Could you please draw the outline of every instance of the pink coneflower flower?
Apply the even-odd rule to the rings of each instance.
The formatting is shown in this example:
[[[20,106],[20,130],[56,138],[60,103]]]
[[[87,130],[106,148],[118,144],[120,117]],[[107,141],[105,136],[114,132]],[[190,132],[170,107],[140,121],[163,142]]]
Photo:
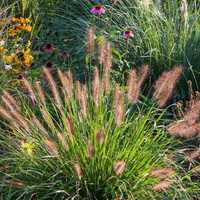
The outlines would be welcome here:
[[[126,39],[133,38],[134,36],[134,32],[130,30],[125,31],[123,33],[123,37]]]
[[[46,44],[42,47],[42,49],[45,53],[49,53],[50,54],[54,52],[55,48],[52,44],[48,43]]]
[[[97,6],[92,7],[90,11],[91,13],[96,15],[100,15],[104,14],[106,10],[105,10],[104,6],[100,5],[95,5]]]

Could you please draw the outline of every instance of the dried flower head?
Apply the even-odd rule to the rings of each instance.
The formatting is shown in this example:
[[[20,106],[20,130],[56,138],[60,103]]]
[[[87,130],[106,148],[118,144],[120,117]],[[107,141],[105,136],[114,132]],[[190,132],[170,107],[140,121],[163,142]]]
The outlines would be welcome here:
[[[25,187],[25,185],[22,181],[18,180],[9,180],[8,183],[11,188],[13,188],[20,189]]]
[[[93,144],[90,142],[88,142],[87,149],[87,155],[89,159],[92,159],[94,155],[95,151]]]
[[[74,133],[74,131],[73,120],[69,117],[66,118],[66,123],[67,131],[69,135],[70,139]]]
[[[191,170],[192,174],[197,175],[199,175],[200,173],[200,165],[199,165],[195,167]]]
[[[80,81],[76,81],[76,92],[77,90],[76,95],[77,99],[78,99],[81,110],[81,112],[84,118],[85,117],[87,116],[87,90],[86,85],[81,84]]]
[[[68,150],[69,147],[68,146],[67,140],[65,134],[63,133],[59,133],[57,134],[58,138],[58,139],[60,143],[64,148],[66,150]]]
[[[186,138],[190,138],[198,134],[200,130],[200,123],[194,124],[190,125],[187,121],[183,121],[179,120],[181,121],[176,121],[170,124],[169,125],[167,128],[168,132],[172,135],[174,136],[178,136]]]
[[[176,66],[171,69],[171,70],[163,72],[155,83],[154,88],[155,92],[154,90],[153,96],[158,103],[160,107],[161,107],[165,106],[171,97],[176,86],[177,81],[178,81],[181,76],[182,72],[182,67],[180,66]]]
[[[56,84],[48,68],[44,67],[43,68],[43,72],[48,82],[53,95],[56,103],[58,107],[62,107],[62,103],[59,93],[58,88],[57,90]]]
[[[190,161],[188,162],[192,162],[191,163],[195,161],[200,160],[200,148],[197,149],[192,151],[187,154],[187,159]]]
[[[115,161],[113,165],[113,169],[115,173],[117,176],[122,175],[125,169],[126,165],[125,161],[121,160],[117,160],[119,161]]]
[[[97,132],[96,135],[96,139],[99,144],[103,144],[105,139],[105,134],[103,130],[101,130]]]
[[[99,64],[101,64],[101,66],[104,62],[105,58],[105,52],[106,54],[105,50],[106,52],[105,46],[107,42],[105,37],[103,36],[101,36],[99,41],[98,44],[98,56]]]
[[[79,163],[75,163],[74,165],[74,169],[76,174],[79,179],[80,181],[83,176],[83,173],[81,167]]]
[[[149,66],[145,64],[143,65],[142,65],[138,72],[138,84],[140,88],[141,88],[143,84],[149,73]]]
[[[101,94],[100,89],[100,82],[99,71],[97,67],[94,68],[93,76],[92,91],[94,101],[95,105],[96,106],[98,106],[99,105],[100,95]]]
[[[138,79],[137,74],[134,68],[129,74],[127,85],[128,87],[128,94],[127,94],[129,102],[133,103],[137,103],[139,97],[140,89],[138,85]]]
[[[19,111],[21,110],[18,105],[16,101],[12,96],[11,94],[5,91],[3,93],[2,100],[8,109],[12,112]]]
[[[36,104],[36,97],[33,89],[32,86],[26,78],[23,78],[22,81],[23,87],[26,91],[27,92],[33,106]]]
[[[173,169],[169,168],[161,168],[159,169],[155,169],[150,172],[150,176],[157,178],[164,179],[168,178],[175,174],[175,171]]]
[[[118,127],[119,126],[120,126],[124,118],[124,98],[123,93],[120,89],[119,86],[116,86],[113,103],[114,114],[115,116],[115,121]]]
[[[171,187],[172,183],[173,182],[168,180],[164,180],[159,183],[153,186],[153,190],[157,192],[162,192],[166,191]]]
[[[135,104],[133,103],[137,103],[140,94],[141,88],[149,72],[149,66],[147,65],[142,65],[142,66],[138,72],[134,69],[130,71],[127,84],[128,88],[128,94],[127,94],[129,102]]]
[[[187,112],[185,112],[183,120],[188,122],[188,124],[193,124],[197,122],[198,120],[199,122],[200,114],[200,100],[195,100],[197,101],[194,101]]]
[[[50,154],[50,155],[55,156],[59,155],[58,154],[58,149],[56,143],[49,139],[45,139],[44,142],[45,145],[47,149]]]
[[[69,71],[66,73],[63,72],[59,69],[58,68],[58,73],[60,80],[62,84],[62,90],[64,94],[65,98],[66,101],[70,100],[73,96],[73,77],[71,72]]]
[[[39,81],[36,81],[36,84],[35,84],[38,96],[43,105],[47,104],[46,103],[45,98],[46,100],[44,90],[42,89],[41,84]]]
[[[8,111],[1,106],[0,107],[0,116],[4,118],[4,119],[9,121],[12,122],[16,121],[13,117],[10,111]]]
[[[92,56],[94,54],[95,50],[95,28],[94,27],[90,27],[87,32],[87,41],[86,39],[87,43],[87,53],[91,55]]]
[[[104,69],[107,73],[110,69],[111,71],[112,63],[112,47],[110,42],[106,42],[105,45],[105,58],[103,63],[104,67]]]
[[[100,59],[103,59],[99,61],[102,62],[103,68],[103,72],[102,79],[103,89],[106,94],[108,94],[110,90],[110,76],[112,64],[112,51],[111,44],[109,42],[105,42],[101,50],[101,53],[99,54],[102,54]]]

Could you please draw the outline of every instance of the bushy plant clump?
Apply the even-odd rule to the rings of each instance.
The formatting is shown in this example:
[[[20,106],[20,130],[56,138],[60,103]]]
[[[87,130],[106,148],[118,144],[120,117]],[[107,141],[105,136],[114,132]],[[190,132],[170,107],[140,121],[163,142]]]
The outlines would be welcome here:
[[[13,199],[25,199],[29,198],[44,199],[63,198],[76,199],[115,199],[120,198],[124,199],[161,198],[166,195],[170,197],[174,195],[187,199],[188,193],[181,191],[181,179],[176,171],[176,165],[172,162],[168,164],[167,159],[168,148],[172,141],[167,135],[163,128],[158,128],[163,114],[158,115],[158,110],[154,107],[148,108],[144,105],[142,109],[135,107],[132,103],[137,102],[137,98],[130,98],[130,90],[134,91],[132,86],[128,85],[129,96],[127,96],[124,89],[117,85],[113,88],[108,80],[109,69],[105,67],[101,77],[99,70],[95,68],[92,84],[84,85],[78,81],[74,81],[71,72],[64,73],[58,69],[60,84],[56,84],[48,68],[43,68],[44,76],[50,87],[49,92],[44,92],[39,81],[33,87],[26,78],[22,79],[23,90],[27,92],[28,98],[23,95],[18,99],[14,99],[7,91],[2,97],[5,107],[0,107],[0,114],[6,120],[3,124],[7,131],[1,134],[1,144],[3,151],[1,158],[1,184],[2,198]],[[129,85],[134,76],[130,75]],[[139,73],[141,79],[143,74]]]
[[[168,113],[163,109],[169,102],[173,94],[177,83],[183,72],[191,71],[194,79],[198,69],[192,70],[192,66],[198,67],[199,37],[199,5],[197,1],[154,1],[150,0],[136,1],[125,0],[119,1],[75,1],[67,2],[62,0],[40,1],[36,0],[32,1],[27,0],[14,3],[12,8],[24,16],[30,16],[35,24],[32,34],[36,53],[35,66],[44,65],[36,70],[43,72],[42,81],[31,84],[25,72],[32,65],[31,42],[26,39],[27,44],[19,42],[27,35],[23,33],[32,31],[29,18],[17,17],[9,18],[9,22],[1,30],[9,32],[0,37],[0,58],[3,66],[6,70],[21,76],[17,81],[22,86],[19,92],[12,92],[4,90],[1,98],[0,115],[1,119],[0,150],[0,199],[10,200],[15,199],[111,199],[115,200],[124,199],[132,200],[149,199],[198,199],[200,193],[199,180],[199,139],[200,125],[199,116],[200,112],[199,93],[192,90],[192,84],[189,80],[189,100],[185,103],[176,103],[176,120],[165,127],[170,120],[165,118]],[[152,89],[152,98],[143,96],[140,101],[140,91],[147,77],[151,73],[150,83],[159,72],[174,65],[171,69],[164,71],[154,83]],[[56,64],[63,68],[67,68],[74,54],[77,56],[74,60],[78,64],[76,78],[71,71],[64,72],[56,68]],[[132,64],[142,66],[137,69],[129,69]],[[180,140],[174,137],[184,138]],[[82,77],[81,81],[76,79]]]

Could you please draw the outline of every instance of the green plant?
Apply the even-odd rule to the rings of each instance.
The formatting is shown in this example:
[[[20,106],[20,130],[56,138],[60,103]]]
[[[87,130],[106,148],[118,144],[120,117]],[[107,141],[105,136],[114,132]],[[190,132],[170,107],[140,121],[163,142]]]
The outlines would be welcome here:
[[[57,30],[62,29],[70,39],[69,46],[73,49],[72,51],[80,54],[84,54],[84,41],[82,40],[89,26],[95,26],[98,33],[96,37],[104,33],[111,42],[112,40],[114,57],[117,63],[114,70],[122,72],[132,67],[130,65],[141,65],[141,63],[148,63],[152,69],[152,76],[158,75],[162,71],[169,68],[175,64],[183,64],[187,78],[192,76],[195,72],[197,80],[199,77],[198,71],[199,61],[199,40],[200,36],[199,27],[199,9],[197,1],[192,1],[182,5],[180,1],[166,1],[160,4],[149,0],[150,5],[145,6],[139,1],[122,0],[124,1],[118,1],[114,4],[104,1],[104,5],[106,10],[105,14],[100,16],[96,16],[90,13],[90,9],[96,4],[91,1],[74,1],[69,4],[61,3],[63,10],[59,8],[57,12],[55,9],[55,15],[52,19]],[[131,30],[134,32],[135,36],[127,41],[123,36],[123,32],[127,30]],[[62,23],[56,23],[62,18]],[[67,14],[64,10],[68,10]]]
[[[7,130],[1,134],[0,144],[3,149],[0,160],[1,194],[4,199],[28,199],[32,198],[41,199],[67,198],[72,199],[113,199],[117,198],[128,199],[162,199],[166,197],[170,198],[176,195],[178,199],[191,199],[187,190],[182,190],[182,180],[186,179],[186,174],[180,176],[179,169],[172,161],[168,162],[167,155],[170,145],[174,143],[160,126],[164,113],[153,106],[148,107],[144,104],[140,106],[132,105],[130,99],[126,99],[125,90],[119,86],[111,87],[108,79],[109,69],[105,66],[102,80],[97,68],[95,68],[93,82],[85,85],[78,81],[74,82],[71,72],[64,73],[58,70],[59,79],[61,84],[56,84],[49,69],[43,68],[44,76],[48,83],[50,91],[45,93],[38,81],[34,87],[23,77],[22,84],[26,95],[20,94],[18,99],[14,99],[9,93],[4,92],[2,98],[5,108],[0,106],[0,114],[6,120],[1,124]],[[144,80],[141,73],[140,78]]]

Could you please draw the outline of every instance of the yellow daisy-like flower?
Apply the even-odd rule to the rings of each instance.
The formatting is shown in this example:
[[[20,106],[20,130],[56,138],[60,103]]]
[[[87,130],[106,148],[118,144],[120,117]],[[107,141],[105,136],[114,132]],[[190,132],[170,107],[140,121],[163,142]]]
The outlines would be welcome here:
[[[34,144],[30,142],[22,142],[21,147],[24,152],[28,155],[31,156],[33,153],[34,148]]]
[[[21,17],[19,18],[13,17],[11,21],[12,22],[14,27],[9,30],[9,35],[13,37],[17,35],[18,32],[23,31],[31,32],[32,30],[32,26],[31,26],[28,24],[32,21],[30,19]]]
[[[29,18],[25,18],[21,17],[20,18],[12,17],[12,20],[10,20],[14,23],[18,23],[25,24],[32,22],[31,21]]]
[[[28,18],[26,18],[20,17],[20,23],[25,24],[27,24],[31,22],[32,21]]]
[[[26,26],[24,26],[24,30],[30,32],[32,31],[32,26],[28,25]]]
[[[7,64],[12,64],[15,60],[16,56],[13,52],[11,55],[4,55],[3,58],[3,62]]]

